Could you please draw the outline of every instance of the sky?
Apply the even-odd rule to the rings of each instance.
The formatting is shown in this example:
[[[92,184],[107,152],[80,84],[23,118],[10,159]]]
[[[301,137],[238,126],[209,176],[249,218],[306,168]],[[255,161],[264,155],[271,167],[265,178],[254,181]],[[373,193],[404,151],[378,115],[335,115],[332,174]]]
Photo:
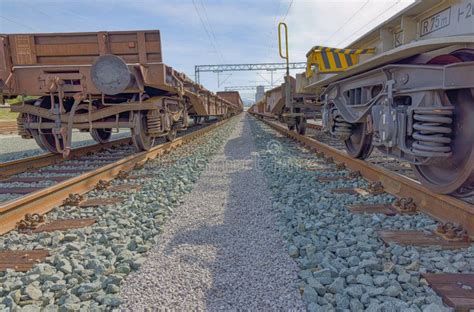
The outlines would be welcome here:
[[[67,32],[160,29],[164,62],[194,79],[194,66],[200,64],[224,64],[282,62],[278,54],[277,24],[281,21],[287,22],[289,31],[289,54],[291,62],[304,62],[306,52],[314,45],[337,47],[345,46],[410,4],[414,0],[219,0],[0,0],[0,33]],[[271,73],[266,71],[247,72],[217,73],[201,73],[200,82],[207,88],[213,91],[224,90],[224,87],[266,85],[271,84]],[[284,71],[278,71],[273,74],[274,85],[282,84]],[[240,91],[243,98],[254,98],[251,91]]]

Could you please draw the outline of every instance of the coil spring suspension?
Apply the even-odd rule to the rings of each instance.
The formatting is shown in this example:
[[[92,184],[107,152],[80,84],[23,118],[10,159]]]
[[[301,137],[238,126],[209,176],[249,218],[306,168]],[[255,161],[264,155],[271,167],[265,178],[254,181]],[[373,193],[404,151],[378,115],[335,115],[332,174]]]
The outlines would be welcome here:
[[[17,127],[18,133],[21,137],[25,139],[32,138],[32,136],[30,132],[26,129],[25,124],[26,118],[24,114],[20,114],[17,118]]]
[[[454,107],[445,107],[427,110],[419,110],[415,109],[413,116],[414,122],[413,127],[414,131],[412,136],[415,140],[412,146],[412,150],[417,156],[432,157],[448,157],[452,154],[450,144],[452,140],[449,136],[452,132],[452,118]]]
[[[333,130],[334,128],[334,134],[341,139],[345,140],[349,138],[351,136],[352,128],[351,124],[346,122],[343,118],[343,117],[336,113],[334,116],[333,121],[334,119],[334,125]]]
[[[148,134],[152,136],[155,135],[162,133],[162,122],[160,114],[156,111],[152,111],[147,114],[147,118]]]

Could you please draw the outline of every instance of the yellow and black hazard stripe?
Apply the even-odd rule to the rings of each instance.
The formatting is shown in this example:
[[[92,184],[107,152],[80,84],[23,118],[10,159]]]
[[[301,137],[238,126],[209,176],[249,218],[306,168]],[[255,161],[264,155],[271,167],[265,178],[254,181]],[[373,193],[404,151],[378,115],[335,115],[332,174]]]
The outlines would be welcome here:
[[[360,54],[371,54],[375,53],[375,48],[359,49],[342,49],[319,46],[315,46],[306,54],[307,58],[307,64],[306,75],[308,78],[312,76],[312,66],[317,65],[320,72],[326,73],[330,73],[343,71],[350,67],[355,65],[358,63]]]

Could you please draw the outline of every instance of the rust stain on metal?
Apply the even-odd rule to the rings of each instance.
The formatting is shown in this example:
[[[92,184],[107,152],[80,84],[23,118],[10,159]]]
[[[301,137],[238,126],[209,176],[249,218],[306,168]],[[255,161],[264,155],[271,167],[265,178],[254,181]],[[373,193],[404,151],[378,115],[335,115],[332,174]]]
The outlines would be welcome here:
[[[353,204],[351,205],[347,205],[346,207],[350,212],[355,213],[379,213],[391,216],[398,214],[392,209],[392,205],[390,204]]]
[[[62,231],[72,229],[81,228],[85,227],[90,226],[96,222],[96,218],[85,218],[83,219],[69,219],[55,220],[49,223],[40,226],[32,231],[34,233],[43,232]]]
[[[45,258],[49,256],[49,250],[23,250],[21,251],[0,251],[0,271],[4,271],[7,269],[12,269],[16,271],[25,272],[32,268],[36,264],[44,261]]]
[[[41,215],[37,213],[32,213],[34,214],[27,213],[24,218],[24,219],[19,221],[16,226],[17,231],[23,232],[36,229],[40,224],[41,223],[45,222],[45,218],[44,215]]]
[[[110,188],[111,183],[110,181],[104,180],[99,180],[99,181],[96,185],[94,189],[97,190],[106,190],[109,186]]]
[[[133,170],[139,170],[143,169],[147,161],[143,161],[145,162],[136,163],[133,168]]]
[[[121,170],[120,170],[116,177],[116,178],[121,180],[126,179],[129,177],[129,173],[127,171]]]
[[[474,274],[441,273],[439,274],[425,273],[421,276],[425,278],[429,285],[443,300],[447,305],[455,309],[455,311],[469,311],[470,309],[474,309]]]
[[[370,194],[375,195],[379,195],[384,193],[384,189],[383,184],[379,181],[375,181],[377,182],[369,182],[367,189]]]
[[[466,230],[463,229],[462,226],[450,223],[443,223],[445,224],[440,224],[435,231],[435,233],[439,235],[443,238],[449,241],[460,241],[469,242],[470,240],[469,236],[467,234]]]
[[[122,184],[120,185],[115,185],[110,187],[109,190],[111,192],[135,192],[141,189],[141,186],[137,184]]]
[[[385,244],[397,244],[406,246],[409,245],[421,247],[438,246],[442,247],[444,249],[451,249],[466,248],[472,245],[468,242],[456,241],[450,241],[446,240],[435,234],[412,230],[406,231],[399,230],[391,231],[387,231],[383,230],[378,232],[379,237],[383,240]]]
[[[89,199],[82,202],[78,204],[78,207],[83,208],[92,207],[96,207],[115,204],[123,202],[123,198],[113,197],[109,198],[99,198]]]
[[[417,212],[417,205],[414,203],[413,198],[409,197],[407,198],[399,198],[395,199],[392,205],[394,209],[401,213],[409,214],[413,214]]]
[[[83,195],[76,193],[72,194],[68,194],[70,195],[63,201],[63,205],[78,206],[81,202],[85,200],[85,198]]]

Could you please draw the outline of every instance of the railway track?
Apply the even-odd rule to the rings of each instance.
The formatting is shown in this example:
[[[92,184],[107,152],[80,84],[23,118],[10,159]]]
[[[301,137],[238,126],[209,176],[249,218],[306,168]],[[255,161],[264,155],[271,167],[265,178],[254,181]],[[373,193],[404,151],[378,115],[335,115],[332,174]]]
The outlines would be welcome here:
[[[286,125],[260,117],[255,128],[264,133],[256,139],[262,154],[269,158],[270,165],[264,171],[268,174],[274,194],[278,199],[274,206],[281,210],[283,222],[287,228],[283,235],[289,239],[289,252],[300,264],[301,292],[307,304],[323,304],[322,310],[339,305],[346,307],[349,303],[339,300],[330,300],[323,293],[350,292],[352,298],[363,289],[378,300],[373,305],[384,310],[382,306],[395,304],[394,310],[403,311],[416,301],[416,309],[426,310],[429,305],[441,304],[441,300],[456,311],[468,311],[474,308],[474,294],[471,287],[474,268],[472,264],[472,226],[474,206],[466,202],[450,196],[434,194],[412,179],[392,170],[384,163],[365,162],[348,157],[336,143],[299,135],[294,131],[288,131]],[[440,301],[426,299],[425,291],[409,290],[421,284],[426,285],[440,297]],[[379,287],[386,274],[390,274],[393,281],[385,284],[387,288],[371,294],[374,284]],[[360,300],[366,307],[371,305],[363,295]],[[351,310],[360,310],[364,307],[350,304]],[[315,282],[307,271],[314,272]],[[349,278],[346,274],[355,274],[357,278]],[[365,268],[369,262],[374,266],[369,269]],[[401,295],[400,289],[409,291]],[[285,137],[292,139],[294,143],[288,142]],[[458,228],[459,223],[464,229]]]
[[[342,163],[350,169],[359,173],[368,181],[381,183],[382,190],[391,194],[402,200],[412,199],[418,210],[432,217],[442,223],[449,223],[460,225],[468,234],[472,240],[474,237],[474,207],[471,203],[469,198],[463,200],[450,196],[437,194],[432,192],[416,181],[412,175],[406,175],[410,168],[408,167],[403,168],[401,162],[397,162],[393,159],[388,159],[376,154],[370,161],[363,161],[352,158],[342,151],[342,146],[340,142],[330,139],[323,135],[319,135],[314,138],[307,136],[300,135],[293,131],[287,130],[286,125],[260,117],[258,118],[279,132],[297,141],[313,151],[323,153],[326,158],[338,163]],[[316,125],[315,130],[319,129]]]
[[[49,153],[39,155],[6,162],[0,164],[0,182],[6,179],[10,176],[16,174],[29,170],[55,164],[58,164],[66,160],[61,156],[63,155]],[[69,158],[69,160],[91,153],[96,152],[101,149],[105,149],[121,145],[127,144],[131,142],[130,138],[121,138],[107,143],[90,145],[73,149]]]
[[[189,133],[179,137],[173,141],[156,145],[148,151],[136,152],[128,143],[129,139],[118,140],[118,142],[111,142],[104,147],[92,146],[76,149],[74,159],[68,160],[63,160],[54,155],[49,154],[16,161],[5,164],[2,169],[2,174],[17,174],[0,182],[1,183],[10,183],[10,187],[2,187],[2,192],[6,193],[10,191],[19,196],[0,204],[0,218],[2,222],[0,226],[0,234],[4,234],[15,228],[20,221],[24,219],[27,214],[44,214],[63,203],[65,199],[72,194],[77,197],[97,187],[98,183],[102,183],[113,179],[122,173],[141,166],[149,160],[153,159],[195,139],[224,124],[226,120],[195,129]],[[37,171],[33,175],[29,172],[25,172],[35,161],[39,163],[34,165]],[[12,183],[20,184],[20,187],[12,186]],[[44,184],[48,179],[50,184]]]

